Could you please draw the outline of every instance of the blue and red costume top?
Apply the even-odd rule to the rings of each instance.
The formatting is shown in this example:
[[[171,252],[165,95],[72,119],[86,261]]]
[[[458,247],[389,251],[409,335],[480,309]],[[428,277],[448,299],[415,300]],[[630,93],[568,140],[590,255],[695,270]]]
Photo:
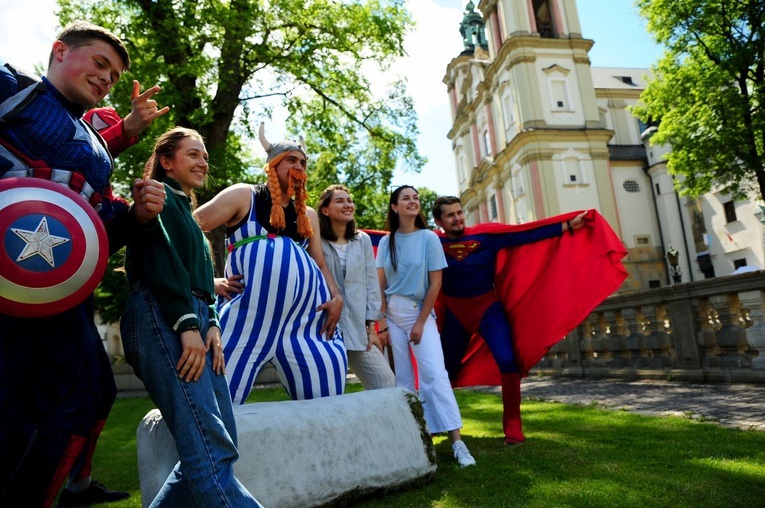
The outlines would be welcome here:
[[[92,203],[106,227],[111,253],[124,246],[128,205],[127,201],[114,196],[109,180],[113,171],[113,157],[135,142],[135,138],[126,138],[122,132],[122,121],[112,108],[100,108],[90,111],[86,118],[99,125],[98,132],[82,117],[85,109],[67,100],[46,78],[38,78],[7,65],[0,67],[0,152],[0,178],[15,177],[34,177],[63,183]]]

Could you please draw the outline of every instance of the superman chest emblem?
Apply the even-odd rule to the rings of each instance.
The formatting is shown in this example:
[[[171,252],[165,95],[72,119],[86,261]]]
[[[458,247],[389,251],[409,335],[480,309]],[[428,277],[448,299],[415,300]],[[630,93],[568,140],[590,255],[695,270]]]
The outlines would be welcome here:
[[[456,242],[443,245],[445,254],[450,256],[460,261],[464,259],[478,248],[480,244],[480,242],[476,240],[470,240],[463,242]]]

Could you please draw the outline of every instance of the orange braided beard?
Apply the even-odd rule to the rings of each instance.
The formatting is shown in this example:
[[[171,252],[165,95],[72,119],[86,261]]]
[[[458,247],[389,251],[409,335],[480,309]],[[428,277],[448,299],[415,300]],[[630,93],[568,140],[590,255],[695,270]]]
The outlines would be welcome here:
[[[306,213],[306,207],[307,191],[305,185],[307,178],[306,172],[294,169],[289,169],[289,182],[288,191],[289,195],[294,194],[295,209],[297,213],[297,231],[302,238],[308,238],[313,235],[313,230],[310,224],[310,220]]]

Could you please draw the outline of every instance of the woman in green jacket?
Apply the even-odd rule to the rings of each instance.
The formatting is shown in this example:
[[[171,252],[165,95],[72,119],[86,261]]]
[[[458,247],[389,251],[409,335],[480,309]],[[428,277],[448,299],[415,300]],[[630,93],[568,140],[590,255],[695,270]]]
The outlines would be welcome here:
[[[156,227],[143,231],[128,244],[126,262],[127,276],[132,288],[121,323],[122,338],[126,357],[160,411],[175,440],[180,460],[150,506],[184,506],[192,496],[198,506],[261,506],[233,475],[233,464],[238,458],[235,423],[224,371],[224,361],[217,315],[213,301],[213,271],[208,243],[192,215],[195,199],[193,190],[203,185],[208,172],[208,155],[202,138],[195,130],[174,128],[159,137],[144,174],[164,183],[167,197]]]

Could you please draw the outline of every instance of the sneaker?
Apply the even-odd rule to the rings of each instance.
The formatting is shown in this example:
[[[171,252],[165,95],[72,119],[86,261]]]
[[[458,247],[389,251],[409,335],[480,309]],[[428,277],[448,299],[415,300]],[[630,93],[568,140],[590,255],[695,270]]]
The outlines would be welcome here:
[[[126,492],[108,490],[105,486],[93,479],[89,487],[79,492],[75,492],[64,489],[59,499],[58,508],[82,506],[119,501],[128,498],[130,494]]]
[[[465,467],[475,465],[476,463],[475,459],[473,458],[464,442],[459,440],[452,444],[453,452],[455,458],[461,467]]]

